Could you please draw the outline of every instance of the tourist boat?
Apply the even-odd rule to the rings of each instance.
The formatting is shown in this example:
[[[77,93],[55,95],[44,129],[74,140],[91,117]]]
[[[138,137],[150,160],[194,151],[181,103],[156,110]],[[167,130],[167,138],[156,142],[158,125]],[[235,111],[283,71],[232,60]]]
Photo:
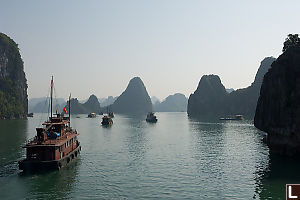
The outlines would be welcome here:
[[[233,117],[220,118],[219,120],[244,120],[244,119],[243,115],[236,115]]]
[[[33,117],[34,114],[33,113],[29,113],[28,112],[27,117]]]
[[[96,113],[92,113],[94,112],[88,114],[88,118],[95,118],[96,117]]]
[[[101,124],[105,126],[110,125],[114,124],[113,123],[113,121],[111,117],[104,115],[106,116],[103,116]]]
[[[65,117],[59,113],[54,117],[52,113],[52,105],[53,83],[53,78],[52,76],[51,85],[51,98],[50,102],[51,108],[51,114],[48,120],[43,123],[44,128],[36,128],[37,134],[34,138],[31,139],[22,147],[26,149],[26,158],[18,162],[20,170],[27,171],[35,171],[56,169],[60,169],[68,164],[77,157],[78,157],[81,150],[80,142],[78,140],[78,132],[70,127],[70,97],[68,102],[69,112],[69,116]],[[66,112],[66,109],[63,110]]]
[[[156,123],[157,122],[157,118],[154,114],[153,112],[149,112],[147,115],[146,121],[152,123]]]

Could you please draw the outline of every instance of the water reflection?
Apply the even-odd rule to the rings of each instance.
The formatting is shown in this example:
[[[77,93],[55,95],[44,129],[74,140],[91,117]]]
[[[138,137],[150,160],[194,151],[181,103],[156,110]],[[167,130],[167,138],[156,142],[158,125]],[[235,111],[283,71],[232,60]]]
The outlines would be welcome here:
[[[300,175],[299,171],[300,167],[300,161],[292,158],[286,158],[281,156],[275,155],[270,155],[268,164],[267,162],[265,166],[259,166],[257,172],[256,194],[255,194],[254,198],[266,200],[264,199],[285,199],[285,185],[291,183],[295,183],[300,184]]]
[[[74,184],[76,183],[76,178],[78,174],[78,169],[81,161],[79,156],[79,159],[75,160],[66,167],[58,171],[53,171],[35,174],[36,175],[29,174],[25,174],[21,173],[19,178],[23,183],[23,187],[25,187],[28,194],[31,194],[32,198],[43,199],[65,199],[69,196]]]
[[[21,147],[24,143],[26,140],[26,132],[28,124],[28,120],[0,120],[1,134],[2,139],[0,141],[0,177],[13,173],[15,173],[18,168],[17,164],[17,160],[19,160],[23,156],[25,151]]]
[[[143,159],[145,155],[147,147],[146,133],[146,129],[145,128],[146,124],[145,119],[143,115],[123,115],[122,117],[126,119],[127,125],[127,131],[126,129],[127,134],[125,140],[126,145],[127,143],[127,147],[129,155],[130,156],[132,161],[135,162]]]
[[[192,137],[191,141],[193,145],[192,153],[194,154],[193,158],[196,162],[198,168],[198,172],[202,175],[204,173],[210,176],[218,177],[220,175],[220,171],[223,162],[220,160],[224,159],[224,141],[225,137],[223,132],[224,126],[222,123],[218,123],[212,122],[209,119],[198,121],[200,119],[189,119],[189,125],[191,134],[192,132]]]

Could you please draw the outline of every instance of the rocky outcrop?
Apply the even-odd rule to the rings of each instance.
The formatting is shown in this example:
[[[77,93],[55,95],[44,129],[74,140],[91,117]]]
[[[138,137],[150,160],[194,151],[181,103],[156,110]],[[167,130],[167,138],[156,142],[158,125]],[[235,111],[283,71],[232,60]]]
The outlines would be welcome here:
[[[0,119],[22,118],[26,118],[28,110],[27,87],[27,81],[25,76],[23,62],[21,56],[19,52],[18,45],[10,38],[6,35],[0,32]]]
[[[88,100],[88,101],[83,104],[83,106],[87,111],[87,113],[93,112],[98,113],[100,112],[100,104],[97,97],[95,95],[91,95]]]
[[[218,75],[203,75],[194,94],[191,94],[189,98],[188,103],[187,111],[189,116],[194,117],[203,117],[222,116],[224,113],[224,106],[223,102],[226,100],[227,94],[226,90],[221,81]]]
[[[293,156],[300,156],[300,77],[300,46],[296,47],[292,47],[288,49],[273,63],[271,68],[264,77],[260,92],[260,96],[258,100],[254,121],[254,125],[259,129],[267,133],[267,143],[271,151],[272,152],[284,155]]]
[[[88,100],[87,102],[83,103],[83,104],[79,102],[77,98],[72,98],[70,103],[71,105],[71,113],[74,114],[87,114],[92,112],[97,113],[101,112],[100,111],[100,104],[96,96],[95,95],[91,95]],[[68,109],[68,102],[66,106],[67,111]]]
[[[144,114],[148,112],[152,111],[152,105],[151,100],[145,87],[142,81],[139,77],[134,77],[136,78],[131,79],[126,89],[116,100],[111,107],[113,112],[117,113],[130,114]]]
[[[240,114],[244,115],[247,119],[253,119],[255,112],[256,105],[263,77],[270,67],[275,58],[271,57],[267,57],[262,61],[255,78],[254,82],[249,87],[233,91],[230,93],[227,92],[219,77],[216,75],[203,76],[200,81],[197,89],[194,93],[190,95],[188,102],[188,115],[191,117],[210,117],[215,118],[224,117],[232,115]]]
[[[184,94],[177,93],[173,95],[169,95],[164,101],[155,103],[153,106],[153,110],[156,112],[186,112],[187,108],[187,99]]]

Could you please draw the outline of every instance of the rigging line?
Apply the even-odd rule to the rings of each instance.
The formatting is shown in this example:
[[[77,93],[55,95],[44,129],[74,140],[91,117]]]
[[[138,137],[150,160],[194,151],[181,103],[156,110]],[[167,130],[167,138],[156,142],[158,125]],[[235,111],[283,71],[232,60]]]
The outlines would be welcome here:
[[[55,113],[57,108],[58,112],[59,114],[59,109],[58,111],[59,107],[58,100],[57,101],[56,91],[54,83],[53,84],[54,97],[55,101],[55,109],[56,107],[55,111]]]
[[[41,123],[44,117],[45,112],[46,108],[47,102],[49,102],[49,98],[50,88],[48,88],[48,90],[46,98],[43,105],[41,109],[42,109],[41,112],[40,120],[39,120],[38,125],[37,123],[35,127],[40,126]],[[49,115],[49,110],[48,112],[48,117]],[[49,106],[49,103],[48,104]]]

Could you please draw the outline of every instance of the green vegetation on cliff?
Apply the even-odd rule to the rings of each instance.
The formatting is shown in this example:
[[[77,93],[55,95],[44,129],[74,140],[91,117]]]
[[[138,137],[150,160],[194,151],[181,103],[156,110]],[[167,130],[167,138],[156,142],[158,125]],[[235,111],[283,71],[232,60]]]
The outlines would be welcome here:
[[[18,45],[10,38],[6,35],[0,32],[0,119],[23,118],[27,116],[27,111],[28,107],[27,102],[27,82],[24,71],[23,62],[21,56],[19,52]]]

